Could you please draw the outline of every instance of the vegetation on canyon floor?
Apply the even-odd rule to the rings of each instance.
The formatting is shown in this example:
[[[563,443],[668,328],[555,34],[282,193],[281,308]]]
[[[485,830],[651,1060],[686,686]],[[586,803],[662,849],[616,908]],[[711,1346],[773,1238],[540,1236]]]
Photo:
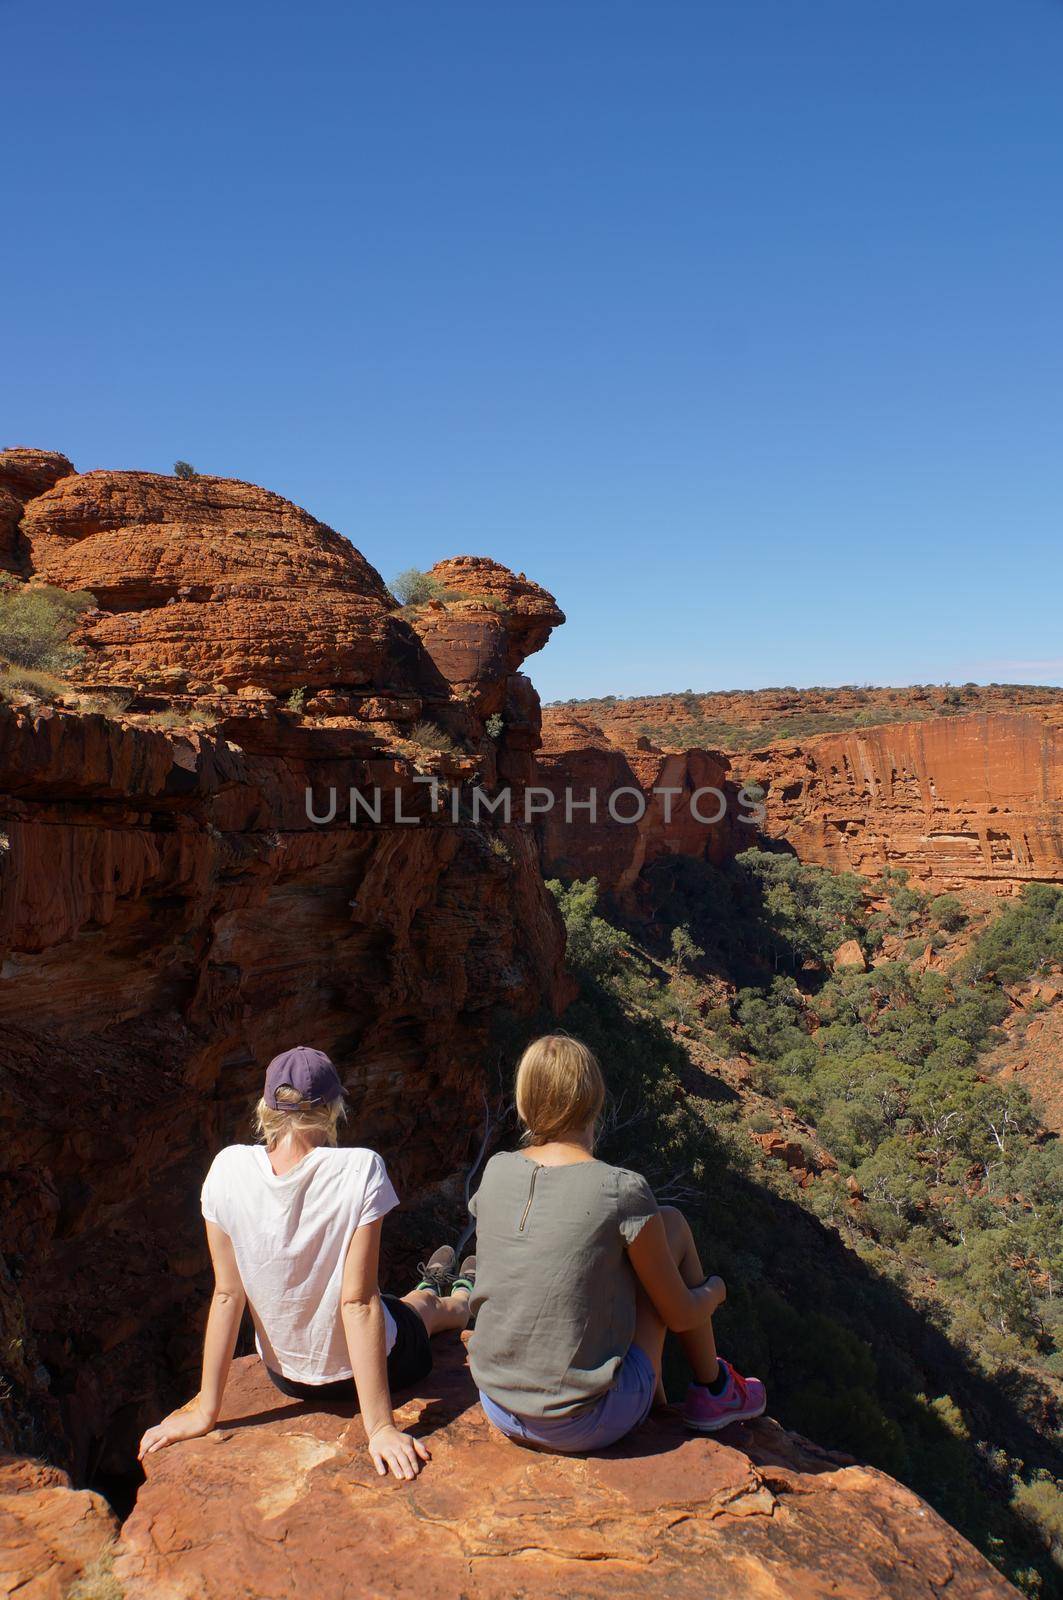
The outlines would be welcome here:
[[[779,1419],[829,1447],[849,1451],[907,1481],[1032,1596],[1063,1590],[1063,1498],[1058,1450],[1063,1360],[1063,1143],[1045,1134],[1022,1087],[986,1072],[983,1059],[1011,1005],[1003,987],[1059,960],[1063,934],[1063,891],[1038,884],[980,928],[952,895],[928,900],[896,873],[876,884],[752,850],[724,872],[681,856],[654,865],[655,922],[635,928],[602,913],[595,883],[552,884],[568,928],[570,962],[581,978],[581,998],[565,1013],[564,1026],[600,1051],[614,1091],[602,1154],[646,1172],[660,1194],[691,1213],[706,1259],[731,1285],[719,1326],[725,1349],[767,1381]],[[830,970],[830,954],[847,938],[881,962],[867,970]],[[802,1182],[768,1152],[774,1137],[800,1165]],[[924,969],[927,945],[946,970]]]

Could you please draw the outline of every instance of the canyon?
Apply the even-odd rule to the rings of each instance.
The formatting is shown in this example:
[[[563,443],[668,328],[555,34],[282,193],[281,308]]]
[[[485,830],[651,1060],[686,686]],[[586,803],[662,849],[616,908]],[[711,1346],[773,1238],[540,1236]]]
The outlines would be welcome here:
[[[270,491],[232,480],[76,469],[59,453],[21,448],[0,453],[0,569],[12,580],[91,594],[71,637],[80,661],[48,704],[27,693],[0,704],[0,1117],[4,1138],[0,1316],[5,1404],[0,1419],[0,1576],[24,1600],[52,1600],[102,1562],[127,1594],[204,1599],[222,1593],[398,1594],[432,1524],[446,1593],[611,1594],[704,1592],[704,1562],[719,1574],[719,1594],[821,1595],[842,1589],[871,1596],[991,1596],[1014,1591],[908,1489],[765,1423],[718,1442],[689,1438],[662,1420],[637,1445],[591,1464],[525,1456],[489,1436],[455,1345],[441,1366],[439,1389],[411,1404],[439,1459],[412,1488],[367,1483],[352,1419],[278,1403],[254,1361],[241,1361],[218,1432],[154,1460],[121,1533],[88,1482],[128,1497],[137,1436],[193,1385],[209,1278],[197,1190],[214,1151],[247,1132],[265,1061],[284,1043],[324,1047],[339,1064],[359,1140],[385,1150],[404,1206],[389,1228],[387,1274],[395,1279],[463,1215],[465,1172],[507,1090],[492,1031],[499,1016],[562,1015],[576,989],[564,966],[564,931],[543,871],[590,877],[636,906],[647,866],[672,850],[722,863],[760,835],[740,817],[741,785],[764,790],[764,836],[838,869],[907,865],[921,881],[1010,891],[1025,878],[1063,878],[1056,709],[994,707],[741,751],[663,746],[625,721],[541,705],[523,666],[565,617],[544,588],[485,557],[450,557],[431,570],[440,597],[404,607],[350,541]],[[540,825],[451,822],[447,797],[469,787],[527,789],[631,788],[648,801],[639,824],[564,822],[562,807]],[[311,821],[307,801],[352,790],[383,795],[381,814]],[[690,796],[716,786],[729,803],[717,824],[698,822]],[[353,1589],[348,1568],[372,1532],[380,1547]],[[654,789],[678,790],[670,821]],[[340,1528],[333,1567],[319,1552]]]
[[[690,718],[668,721],[669,700],[656,714],[665,723],[651,736],[635,730],[646,725],[648,701],[612,709],[595,705],[546,707],[543,716],[544,759],[556,787],[608,786],[617,772],[631,771],[647,790],[667,771],[684,792],[675,803],[680,815],[688,815],[691,793],[705,781],[722,787],[731,797],[723,822],[697,831],[700,849],[688,826],[662,835],[651,809],[638,825],[613,825],[609,848],[588,844],[575,865],[594,870],[605,888],[628,900],[641,865],[666,849],[718,861],[755,842],[790,849],[803,861],[874,878],[887,869],[906,871],[913,882],[933,892],[958,891],[980,896],[1013,894],[1025,881],[1063,882],[1063,724],[1060,700],[1040,690],[1041,698],[1017,710],[1002,693],[985,693],[986,708],[956,708],[914,721],[893,721],[729,751],[686,746]],[[743,784],[762,794],[765,814],[757,837],[736,797]],[[573,853],[572,837],[546,831],[547,864],[561,871]],[[743,726],[755,733],[759,725],[747,708]],[[818,696],[789,697],[816,706]]]

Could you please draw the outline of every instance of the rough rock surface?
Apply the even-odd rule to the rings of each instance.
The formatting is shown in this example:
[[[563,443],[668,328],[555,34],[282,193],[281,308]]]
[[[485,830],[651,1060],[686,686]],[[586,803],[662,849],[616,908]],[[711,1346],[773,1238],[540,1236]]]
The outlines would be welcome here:
[[[429,575],[443,585],[449,598],[429,602],[413,610],[412,625],[437,669],[464,701],[472,704],[483,717],[504,711],[507,681],[528,655],[542,648],[552,629],[566,620],[553,597],[538,585],[485,557],[459,557],[437,563]]]
[[[522,1012],[564,997],[561,921],[543,885],[531,831],[513,826],[497,854],[476,827],[386,825],[396,787],[408,816],[428,802],[411,765],[359,733],[295,729],[281,754],[258,753],[206,735],[171,736],[121,726],[100,716],[20,715],[0,706],[0,1127],[7,1159],[0,1185],[0,1246],[30,1338],[22,1370],[8,1374],[18,1399],[50,1408],[72,1445],[79,1474],[89,1458],[117,1471],[139,1426],[173,1396],[165,1387],[194,1364],[206,1264],[195,1197],[214,1150],[246,1132],[265,1063],[282,1045],[304,1041],[333,1052],[351,1095],[352,1137],[392,1150],[399,1194],[453,1212],[461,1203],[456,1178],[482,1123],[489,1018],[498,1006]],[[310,823],[304,796],[352,786],[386,792],[382,826]],[[402,1226],[394,1227],[388,1246],[402,1258]]]
[[[767,790],[767,835],[785,840],[802,859],[840,870],[877,874],[886,866],[907,869],[912,877],[940,889],[989,884],[1006,893],[1025,881],[1063,881],[1063,729],[1034,714],[986,713],[969,716],[879,727],[756,752],[744,759],[744,771]]]
[[[395,616],[393,603],[380,576],[347,540],[280,496],[245,482],[205,477],[183,480],[149,473],[98,471],[65,476],[27,504],[20,525],[32,575],[48,583],[93,592],[101,611],[87,615],[77,640],[87,651],[86,681],[122,685],[168,672],[233,690],[251,684],[277,693],[336,684],[382,688],[433,688],[437,682],[406,623]]]
[[[977,1552],[912,1493],[880,1473],[818,1450],[767,1419],[711,1439],[690,1436],[674,1418],[653,1419],[631,1439],[597,1456],[567,1459],[523,1450],[495,1434],[482,1415],[456,1340],[437,1343],[437,1371],[398,1414],[430,1444],[432,1464],[412,1485],[377,1478],[363,1446],[364,1433],[349,1409],[321,1412],[278,1395],[255,1357],[237,1363],[222,1423],[215,1434],[149,1458],[147,1482],[125,1527],[115,1569],[129,1600],[279,1600],[311,1595],[317,1600],[399,1600],[421,1581],[444,1600],[566,1596],[674,1600],[825,1600],[828,1595],[864,1600],[1002,1600],[1016,1593]]]
[[[351,1092],[351,1136],[389,1149],[399,1192],[431,1215],[455,1217],[463,1202],[458,1175],[480,1136],[491,1017],[565,1002],[562,925],[542,879],[533,833],[516,825],[502,839],[432,809],[424,778],[448,787],[521,780],[539,736],[538,696],[516,669],[562,616],[546,592],[489,561],[448,562],[499,604],[506,645],[479,670],[482,695],[504,705],[511,724],[497,740],[432,659],[371,566],[346,540],[282,498],[247,483],[127,472],[76,473],[63,456],[16,450],[0,460],[18,510],[17,553],[29,577],[95,593],[100,609],[84,616],[85,679],[137,690],[131,716],[0,708],[0,1122],[7,1159],[0,1187],[0,1334],[11,1403],[0,1416],[0,1441],[19,1449],[45,1437],[76,1471],[121,1472],[139,1428],[181,1393],[196,1359],[206,1266],[196,1194],[218,1146],[245,1136],[265,1061],[281,1046],[302,1040],[331,1051]],[[392,1271],[423,1247],[422,1227],[409,1210],[388,1224]],[[163,732],[150,714],[169,705],[209,707],[215,726]],[[460,733],[460,749],[406,737],[426,707]],[[279,712],[276,695],[292,687],[316,688],[314,716]],[[379,821],[346,811],[349,790],[382,797]],[[328,826],[310,819],[327,816],[331,789],[340,805]]]
[[[102,1566],[111,1556],[118,1522],[103,1498],[91,1491],[73,1491],[66,1473],[37,1462],[0,1457],[0,1596],[18,1596],[20,1600],[62,1600],[76,1580]]]
[[[1027,712],[1057,724],[1063,721],[1063,687],[1026,685],[971,685],[947,686],[797,688],[677,694],[567,702],[548,707],[600,725],[612,741],[628,749],[646,734],[664,749],[675,751],[704,745],[730,752],[765,749],[786,739],[800,739],[888,722],[904,722],[978,712]]]
[[[50,489],[59,479],[75,471],[70,461],[59,453],[20,447],[0,451],[0,571],[25,577],[28,567],[28,551],[20,535],[20,524],[26,502]]]
[[[767,840],[785,843],[804,861],[874,877],[886,867],[901,868],[935,892],[981,888],[1008,895],[1026,881],[1063,881],[1063,728],[1055,701],[1020,712],[1000,710],[887,724],[749,751],[730,758],[718,752],[686,749],[663,756],[621,711],[652,702],[622,702],[597,726],[568,707],[545,707],[540,766],[555,791],[566,782],[587,783],[596,771],[602,782],[620,780],[626,765],[642,773],[652,751],[662,773],[698,762],[697,783],[712,764],[729,776],[732,768],[765,791],[767,815],[760,831]],[[629,883],[639,853],[624,845],[622,829],[576,830],[546,827],[550,858],[584,877],[600,871],[603,883]],[[712,832],[707,852],[703,830],[673,827],[661,836],[661,846],[718,860],[755,842],[755,829],[726,825]],[[686,725],[678,719],[667,731],[680,738]],[[749,815],[741,808],[729,808],[732,819]]]
[[[641,741],[642,748],[620,748],[600,728],[556,708],[543,711],[542,745],[536,756],[539,783],[552,794],[553,805],[540,822],[545,870],[579,878],[597,877],[601,887],[623,901],[631,898],[644,868],[665,853],[696,856],[717,863],[756,842],[756,829],[748,824],[749,808],[740,805],[726,756],[698,749],[668,755]],[[696,797],[696,791],[713,789],[724,797],[725,807],[712,793]],[[597,806],[593,815],[585,804],[593,792]],[[571,810],[566,811],[566,790],[571,794]]]

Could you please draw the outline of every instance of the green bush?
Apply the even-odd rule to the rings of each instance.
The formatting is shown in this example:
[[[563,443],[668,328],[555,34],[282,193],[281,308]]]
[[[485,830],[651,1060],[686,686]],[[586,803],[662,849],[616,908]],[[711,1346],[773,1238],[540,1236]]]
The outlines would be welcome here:
[[[62,675],[74,670],[81,660],[81,652],[67,643],[77,615],[95,605],[94,598],[86,592],[65,590],[44,585],[24,584],[9,581],[0,586],[0,660],[15,667]]]
[[[1017,901],[1013,902],[979,934],[965,963],[966,970],[976,979],[991,972],[1002,982],[1018,982],[1046,967],[1063,960],[1063,889],[1047,884],[1026,884]]]
[[[198,475],[195,469],[189,462],[182,460],[177,460],[173,466],[173,472],[175,477],[182,480],[190,480],[196,478]]]
[[[485,727],[487,733],[492,739],[497,740],[501,737],[504,727],[504,719],[499,713],[495,713],[486,718]]]
[[[434,599],[443,599],[446,594],[445,587],[439,579],[424,571],[414,568],[410,568],[398,573],[391,586],[393,592],[404,606],[416,606]]]

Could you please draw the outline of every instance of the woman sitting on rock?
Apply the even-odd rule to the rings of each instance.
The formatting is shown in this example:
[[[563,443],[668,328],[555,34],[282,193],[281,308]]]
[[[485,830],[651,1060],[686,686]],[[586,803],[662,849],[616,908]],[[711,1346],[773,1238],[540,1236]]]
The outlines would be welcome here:
[[[399,1299],[377,1289],[382,1218],[399,1203],[380,1155],[364,1148],[336,1148],[338,1121],[345,1115],[342,1085],[327,1055],[301,1046],[277,1056],[269,1066],[256,1120],[262,1144],[229,1146],[216,1156],[202,1190],[202,1208],[216,1278],[206,1328],[200,1392],[192,1401],[143,1435],[140,1458],[178,1441],[205,1435],[215,1427],[245,1305],[250,1305],[258,1349],[272,1381],[286,1396],[321,1401],[358,1400],[371,1455],[379,1473],[412,1480],[430,1455],[423,1443],[395,1427],[390,1394],[421,1382],[431,1369],[430,1336],[466,1326],[472,1281],[454,1276],[455,1252],[446,1246],[431,1258],[416,1289]]]
[[[523,1149],[492,1157],[470,1207],[477,1220],[477,1269],[471,1307],[477,1318],[470,1344],[471,1369],[488,1419],[509,1438],[554,1452],[581,1452],[609,1446],[642,1423],[656,1400],[665,1402],[660,1370],[666,1331],[678,1332],[693,1372],[682,1415],[689,1427],[708,1432],[763,1413],[766,1401],[764,1386],[717,1358],[711,1318],[727,1293],[719,1276],[706,1279],[689,1226],[679,1210],[658,1204],[643,1177],[597,1160],[592,1150],[606,1091],[596,1059],[588,1047],[566,1036],[547,1036],[529,1046],[518,1065],[516,1107],[526,1130]]]

